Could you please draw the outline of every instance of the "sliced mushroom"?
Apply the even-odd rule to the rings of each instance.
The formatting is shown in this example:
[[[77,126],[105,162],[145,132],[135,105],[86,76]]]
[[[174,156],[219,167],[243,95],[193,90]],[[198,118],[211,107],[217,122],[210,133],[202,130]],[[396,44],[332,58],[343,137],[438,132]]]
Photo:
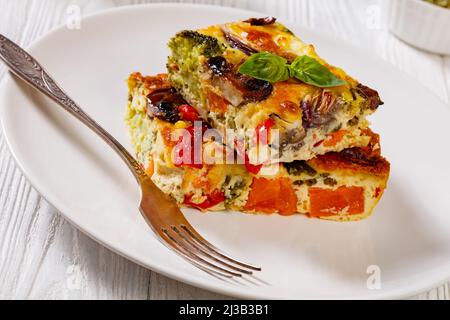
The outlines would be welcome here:
[[[238,106],[242,104],[245,100],[242,92],[229,81],[224,77],[213,76],[212,83],[213,86],[218,88],[221,92],[222,97],[227,100],[230,104],[234,106]]]
[[[302,128],[295,128],[287,130],[283,133],[282,134],[280,138],[282,147],[288,147],[294,150],[300,149],[303,145],[303,141],[306,135],[306,131]]]
[[[271,117],[276,123],[276,127],[278,128],[279,132],[278,144],[274,144],[274,147],[280,149],[281,153],[287,149],[296,150],[300,149],[304,145],[304,141],[303,141],[306,136],[306,130],[301,125],[301,121],[289,122],[285,120],[276,114],[272,114]]]
[[[179,93],[178,93],[172,88],[168,88],[166,89],[156,90],[147,96],[147,112],[148,116],[152,118],[155,117],[168,122],[174,123],[181,119],[178,110],[178,106],[186,103],[186,102]]]
[[[232,65],[229,64],[225,58],[218,56],[219,57],[214,57],[208,60],[207,64],[212,73],[212,84],[220,89],[222,93],[222,96],[234,106],[238,106],[243,103],[263,101],[269,97],[273,90],[273,86],[270,82],[256,79],[247,75],[241,74],[235,71]]]
[[[276,22],[276,18],[274,17],[265,17],[263,18],[251,18],[247,20],[246,20],[243,22],[249,23],[254,26],[261,26],[268,25],[272,24]]]

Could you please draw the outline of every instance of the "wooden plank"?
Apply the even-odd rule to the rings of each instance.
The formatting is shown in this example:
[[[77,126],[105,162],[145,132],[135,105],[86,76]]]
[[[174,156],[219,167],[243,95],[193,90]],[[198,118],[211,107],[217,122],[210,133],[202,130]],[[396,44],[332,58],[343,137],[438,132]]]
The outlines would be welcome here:
[[[138,266],[103,247],[74,228],[32,188],[17,169],[6,147],[3,137],[0,138],[0,298],[66,299],[147,299],[150,271]],[[25,46],[48,30],[65,21],[67,14],[66,9],[73,1],[16,1],[0,0],[0,29],[7,36]],[[77,1],[85,13],[94,7],[86,1]],[[0,72],[0,77],[4,75],[5,71],[2,65]]]

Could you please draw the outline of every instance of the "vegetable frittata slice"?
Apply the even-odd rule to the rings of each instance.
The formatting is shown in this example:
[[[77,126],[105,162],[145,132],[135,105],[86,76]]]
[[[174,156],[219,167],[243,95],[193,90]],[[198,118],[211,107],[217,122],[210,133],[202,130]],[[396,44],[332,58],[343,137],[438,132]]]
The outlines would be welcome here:
[[[313,45],[305,44],[289,30],[273,18],[252,19],[245,21],[211,26],[197,31],[187,30],[179,32],[169,42],[171,53],[168,59],[167,68],[171,85],[188,101],[211,126],[223,134],[228,129],[248,131],[277,129],[279,133],[275,140],[268,140],[272,150],[268,159],[260,156],[256,151],[257,145],[245,144],[250,163],[257,164],[269,161],[277,163],[298,160],[308,160],[318,155],[353,147],[366,147],[370,139],[363,134],[369,125],[366,117],[374,112],[382,102],[377,92],[353,79],[342,70],[329,64],[318,56]]]
[[[129,100],[126,119],[138,159],[161,190],[170,195],[182,206],[189,206],[204,210],[223,210],[228,209],[252,213],[278,213],[282,215],[307,214],[312,217],[340,221],[358,220],[369,216],[385,190],[389,174],[389,163],[381,156],[378,135],[366,130],[366,136],[370,137],[370,143],[362,148],[357,147],[322,155],[308,161],[298,160],[288,163],[268,164],[256,174],[248,170],[249,163],[239,164],[211,163],[207,160],[210,155],[219,153],[226,154],[236,151],[213,139],[203,136],[200,145],[204,155],[199,163],[180,162],[177,156],[179,149],[181,132],[193,132],[193,121],[201,120],[195,111],[170,85],[164,73],[153,77],[144,77],[137,72],[129,76]]]

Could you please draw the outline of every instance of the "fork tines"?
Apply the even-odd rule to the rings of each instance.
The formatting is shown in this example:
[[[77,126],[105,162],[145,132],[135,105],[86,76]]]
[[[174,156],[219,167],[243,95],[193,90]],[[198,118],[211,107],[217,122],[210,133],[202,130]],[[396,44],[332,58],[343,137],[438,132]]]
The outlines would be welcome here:
[[[251,275],[255,271],[261,271],[261,268],[233,259],[222,252],[199,235],[191,226],[181,225],[172,225],[168,228],[162,228],[161,231],[166,236],[164,240],[181,255],[195,265],[204,271],[220,276],[228,278],[235,277],[241,277],[244,275]]]

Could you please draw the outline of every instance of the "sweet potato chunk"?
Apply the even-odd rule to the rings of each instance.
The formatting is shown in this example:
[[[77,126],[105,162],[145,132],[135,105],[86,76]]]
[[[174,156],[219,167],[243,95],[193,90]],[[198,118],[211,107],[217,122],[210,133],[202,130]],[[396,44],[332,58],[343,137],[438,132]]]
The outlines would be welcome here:
[[[246,210],[259,212],[272,213],[277,211],[282,215],[290,215],[296,213],[297,197],[289,179],[285,178],[280,178],[272,180],[264,178],[254,178],[252,184],[250,193],[244,209]]]
[[[310,188],[309,192],[310,204],[310,216],[315,217],[332,216],[338,214],[343,214],[345,213],[350,215],[355,214],[361,214],[364,210],[364,189],[361,187],[350,187],[342,186],[334,190],[332,189],[314,188]]]

